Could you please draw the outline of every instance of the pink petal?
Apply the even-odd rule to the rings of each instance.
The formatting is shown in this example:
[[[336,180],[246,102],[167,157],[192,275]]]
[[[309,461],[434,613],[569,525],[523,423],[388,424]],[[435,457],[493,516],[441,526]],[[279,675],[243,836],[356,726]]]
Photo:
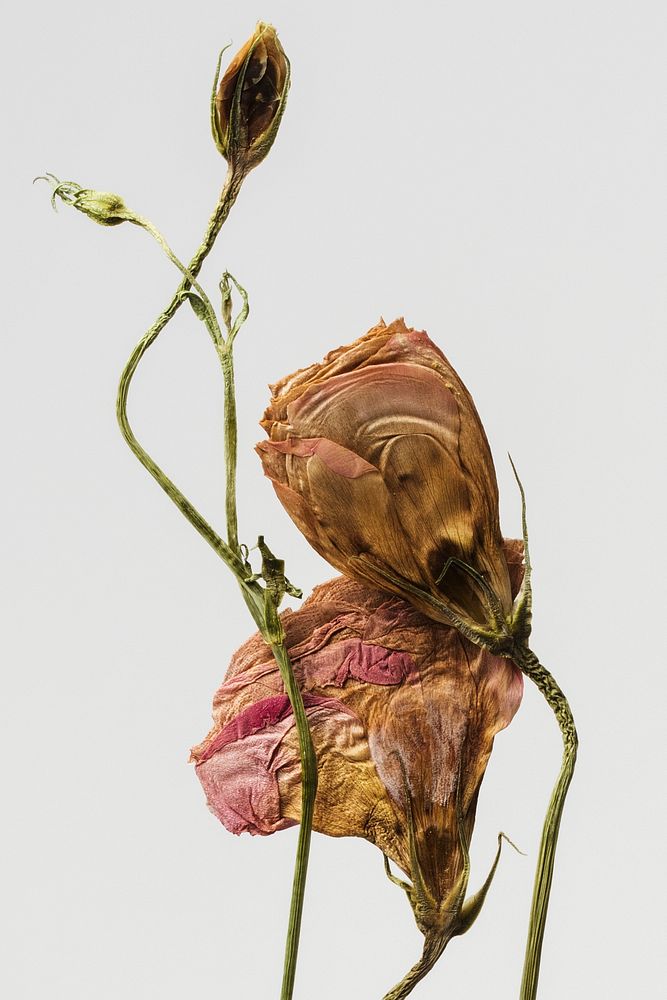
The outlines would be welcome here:
[[[286,441],[272,442],[265,442],[269,447],[281,453],[303,457],[317,456],[327,467],[336,473],[347,478],[353,479],[378,470],[371,464],[352,451],[326,438],[319,437],[299,439],[290,437]]]
[[[348,679],[352,679],[382,686],[397,685],[411,674],[416,674],[416,664],[410,655],[400,651],[390,650],[380,646],[367,644],[357,639],[349,639],[332,644],[306,657],[304,663],[308,686],[324,687],[328,685],[343,687]]]
[[[237,834],[248,832],[253,835],[267,835],[294,825],[296,821],[282,816],[279,780],[282,773],[299,766],[298,751],[288,745],[285,738],[295,724],[289,701],[285,694],[264,699],[250,706],[220,730],[208,743],[197,749],[197,774],[205,792],[209,808],[230,832]],[[335,717],[340,721],[353,715],[351,711],[334,699],[308,694],[304,694],[304,702],[311,725],[318,716]]]

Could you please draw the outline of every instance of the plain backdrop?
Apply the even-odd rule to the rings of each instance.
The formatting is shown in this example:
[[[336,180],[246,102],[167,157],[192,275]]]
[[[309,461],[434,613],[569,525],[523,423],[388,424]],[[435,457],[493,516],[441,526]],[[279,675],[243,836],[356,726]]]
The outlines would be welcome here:
[[[276,501],[252,450],[270,382],[362,334],[382,316],[427,330],[453,362],[476,400],[496,457],[505,534],[519,533],[519,499],[505,453],[510,450],[526,486],[535,573],[534,647],[567,692],[581,733],[581,756],[562,825],[539,999],[658,997],[664,984],[659,955],[664,937],[663,721],[665,712],[664,614],[665,176],[664,112],[666,17],[658,0],[512,0],[459,3],[304,2],[48,4],[43,1],[6,10],[2,42],[3,158],[2,566],[2,910],[0,992],[10,1000],[174,1000],[278,997],[296,831],[268,838],[232,837],[208,812],[187,752],[208,731],[211,699],[233,651],[253,629],[230,575],[127,450],[115,424],[116,378],[133,346],[171,296],[178,276],[147,236],[130,225],[107,231],[70,210],[50,211],[48,187],[30,180],[44,171],[118,193],[161,228],[184,260],[199,243],[225,171],[209,135],[208,98],[217,52],[227,41],[239,48],[260,17],[275,24],[293,65],[293,85],[280,134],[268,159],[250,176],[202,277],[211,291],[228,267],[251,292],[251,316],[238,342],[241,532],[248,544],[263,532],[305,591],[333,573],[302,539]],[[528,855],[506,851],[484,911],[469,935],[454,941],[415,998],[517,998],[539,830],[560,759],[559,730],[540,697],[529,687],[516,721],[498,737],[482,790],[472,851],[472,889],[485,876],[502,828]],[[334,841],[315,835],[295,1000],[379,1000],[417,958],[421,940],[403,894],[384,878],[380,853],[362,840]],[[145,359],[131,393],[130,414],[141,439],[214,525],[223,525],[221,381],[209,340],[185,308]]]

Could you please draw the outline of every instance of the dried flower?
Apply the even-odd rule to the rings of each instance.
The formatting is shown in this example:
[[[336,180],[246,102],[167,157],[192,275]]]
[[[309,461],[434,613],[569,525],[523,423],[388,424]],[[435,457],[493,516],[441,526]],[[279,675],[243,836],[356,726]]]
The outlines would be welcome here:
[[[428,620],[406,602],[342,577],[319,586],[299,610],[281,615],[297,680],[302,690],[318,759],[319,780],[313,828],[331,836],[361,836],[374,843],[412,879],[406,888],[420,929],[428,937],[444,941],[466,929],[464,899],[467,882],[467,855],[479,788],[496,733],[508,724],[519,706],[523,688],[521,672],[508,661],[471,644],[454,629]],[[214,726],[204,741],[191,752],[211,810],[233,833],[269,834],[299,822],[301,798],[298,740],[294,721],[272,653],[257,633],[235,655],[213,705]],[[515,591],[523,573],[521,542],[505,543]]]
[[[252,36],[232,60],[219,84],[216,96],[213,120],[214,137],[219,150],[231,165],[246,173],[259,163],[266,156],[274,141],[285,107],[290,81],[290,65],[273,26],[259,22]]]
[[[499,523],[497,482],[487,439],[471,397],[453,368],[425,333],[407,328],[401,319],[387,326],[382,322],[362,338],[327,355],[324,361],[291,375],[272,386],[273,397],[262,422],[270,439],[256,446],[265,470],[287,512],[315,549],[336,568],[351,577],[402,596],[431,618],[467,629],[499,652],[507,637],[512,598]]]
[[[52,188],[51,203],[55,210],[58,198],[68,205],[73,207],[101,225],[108,226],[115,226],[127,221],[136,222],[140,221],[136,215],[128,209],[122,198],[117,194],[110,192],[104,192],[85,188],[73,181],[60,181],[54,174],[49,173],[34,180],[46,180]]]

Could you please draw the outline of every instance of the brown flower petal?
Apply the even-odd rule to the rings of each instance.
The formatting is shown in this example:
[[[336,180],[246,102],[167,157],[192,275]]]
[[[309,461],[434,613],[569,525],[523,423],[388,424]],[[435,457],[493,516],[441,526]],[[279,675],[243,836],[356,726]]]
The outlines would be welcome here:
[[[215,100],[214,132],[218,148],[231,164],[246,172],[258,164],[267,154],[274,140],[283,113],[290,81],[289,63],[273,27],[260,22],[251,37],[232,60],[220,82]]]
[[[374,843],[425,891],[422,899],[412,901],[422,931],[443,930],[458,919],[462,898],[452,910],[452,895],[464,877],[466,845],[471,836],[478,793],[495,734],[509,723],[520,703],[523,687],[521,673],[508,661],[471,644],[454,629],[432,622],[403,600],[341,577],[317,588],[299,611],[282,614],[295,675],[301,689],[318,758],[319,781],[313,828],[331,836],[361,836]],[[236,653],[214,701],[214,726],[205,741],[191,752],[211,809],[231,832],[270,833],[299,821],[301,802],[300,767],[296,728],[275,661],[259,634],[254,636]],[[515,591],[521,579],[520,542],[506,544]]]
[[[448,607],[475,628],[494,629],[511,614],[512,600],[508,568],[499,525],[497,484],[487,439],[472,400],[454,370],[426,334],[407,328],[401,319],[387,326],[383,322],[355,343],[330,353],[323,362],[291,375],[272,387],[273,396],[262,423],[270,438],[257,446],[264,468],[286,510],[316,550],[345,575],[402,596],[431,617],[449,623]]]

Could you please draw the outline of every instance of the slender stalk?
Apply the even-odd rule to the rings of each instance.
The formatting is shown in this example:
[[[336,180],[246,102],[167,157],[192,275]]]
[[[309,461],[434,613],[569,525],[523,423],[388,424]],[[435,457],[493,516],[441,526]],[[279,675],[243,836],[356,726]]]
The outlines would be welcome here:
[[[556,848],[563,809],[576,762],[578,739],[572,712],[564,694],[550,673],[542,665],[532,651],[525,646],[521,646],[514,652],[513,659],[522,672],[534,682],[554,712],[560,728],[564,747],[560,772],[549,803],[543,828],[536,870],[520,996],[520,1000],[536,1000],[542,948],[554,868]]]
[[[227,538],[229,545],[235,553],[239,551],[237,506],[236,497],[237,438],[236,401],[234,383],[234,370],[232,346],[230,342],[229,348],[220,352],[221,364],[223,373],[225,408],[224,427],[225,447],[226,481],[226,504]]]
[[[173,251],[164,237],[156,227],[146,218],[133,214],[128,221],[142,228],[152,236],[160,246],[168,258],[181,272],[190,286],[194,289],[202,301],[208,328],[215,346],[217,347],[222,344],[222,336],[213,307],[206,293],[195,277],[180,260]]]
[[[432,969],[442,954],[448,942],[450,935],[442,937],[435,935],[426,936],[421,958],[395,987],[386,994],[383,1000],[402,1000],[410,994],[414,988]]]
[[[284,639],[280,644],[271,644],[295,717],[299,742],[302,787],[301,814],[286,944],[283,978],[281,990],[281,1000],[291,1000],[293,993],[310,846],[314,806],[318,781],[317,762],[301,693],[295,679]]]
[[[170,302],[134,349],[121,375],[118,391],[116,409],[118,422],[123,436],[130,449],[195,528],[199,532],[237,576],[243,575],[244,569],[241,559],[216,533],[173,482],[163,471],[140,444],[133,431],[127,415],[127,401],[130,386],[139,363],[146,352],[183,303],[184,295],[198,275],[237,196],[243,179],[230,169],[215,209],[210,219],[202,242],[187,268],[190,277],[184,277]]]
[[[234,333],[223,343],[209,300],[195,280],[238,194],[242,180],[230,168],[225,184],[201,245],[186,268],[176,257],[160,233],[145,219],[137,216],[133,221],[145,229],[158,241],[169,258],[185,276],[170,302],[133,351],[121,375],[117,400],[117,417],[123,437],[134,454],[195,528],[230,568],[239,582],[245,602],[262,635],[272,648],[293,710],[298,734],[302,775],[302,809],[286,943],[281,1000],[291,1000],[293,993],[317,783],[317,763],[302,696],[295,679],[282,629],[277,632],[267,617],[263,590],[257,582],[248,578],[248,571],[239,546],[236,496],[237,428],[232,345]],[[224,382],[227,543],[220,537],[142,446],[134,434],[127,415],[127,400],[132,379],[142,358],[183,302],[186,292],[194,285],[209,315],[209,328],[221,361]]]
[[[291,1000],[293,994],[308,866],[314,807],[318,781],[317,762],[302,695],[295,678],[282,625],[277,616],[277,601],[271,609],[272,614],[258,613],[257,608],[247,601],[249,609],[265,640],[270,646],[277,663],[294,716],[298,735],[302,785],[300,822],[285,950],[281,1000]],[[226,508],[228,541],[233,550],[238,551],[238,534],[236,492],[237,436],[236,401],[233,361],[233,347],[235,332],[230,328],[226,346],[219,351],[224,380],[226,488]]]

